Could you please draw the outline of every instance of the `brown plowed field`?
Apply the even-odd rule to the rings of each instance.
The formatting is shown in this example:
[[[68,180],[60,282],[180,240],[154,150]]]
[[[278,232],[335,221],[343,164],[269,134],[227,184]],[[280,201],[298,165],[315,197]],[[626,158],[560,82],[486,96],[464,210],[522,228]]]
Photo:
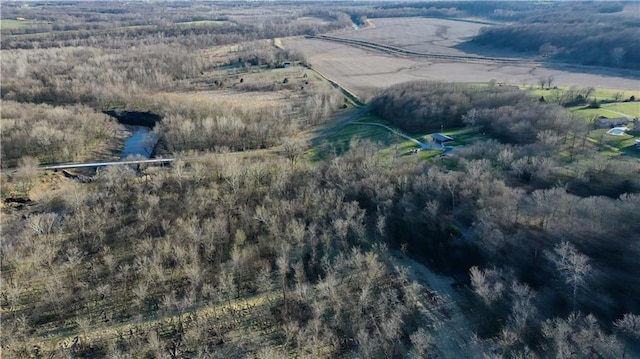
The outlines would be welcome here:
[[[374,26],[362,28],[357,31],[351,31],[344,33],[336,34],[336,36],[352,39],[370,41],[399,47],[410,51],[460,55],[465,53],[452,47],[476,35],[482,27],[488,26],[474,22],[418,17],[408,17],[406,18],[380,18],[369,20]]]
[[[636,90],[640,88],[640,82],[636,79],[613,75],[590,73],[577,67],[570,71],[546,68],[541,64],[492,64],[407,57],[386,53],[378,50],[324,40],[301,38],[284,38],[283,43],[286,48],[302,52],[312,67],[365,100],[383,88],[403,82],[421,79],[458,82],[488,82],[494,79],[500,83],[537,85],[539,78],[553,76],[555,86],[565,86],[607,88],[625,90]],[[479,30],[484,25],[460,21],[426,18],[371,19],[373,26],[355,31],[337,33],[331,35],[391,45],[416,52],[439,54],[466,55],[461,51],[450,47],[462,41]],[[607,70],[597,69],[602,72]],[[477,54],[465,54],[473,56]]]

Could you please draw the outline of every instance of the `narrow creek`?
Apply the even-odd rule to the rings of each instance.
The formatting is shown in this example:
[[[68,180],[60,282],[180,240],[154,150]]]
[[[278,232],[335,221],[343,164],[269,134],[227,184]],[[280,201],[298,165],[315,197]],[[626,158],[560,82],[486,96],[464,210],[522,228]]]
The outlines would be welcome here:
[[[134,156],[148,158],[152,157],[158,141],[157,135],[153,131],[154,126],[161,120],[160,116],[152,113],[118,110],[108,110],[102,112],[117,119],[118,122],[126,126],[131,135],[125,139],[124,147],[119,158],[123,159]]]
[[[130,156],[141,156],[145,158],[151,158],[158,140],[157,135],[154,133],[152,128],[145,126],[127,126],[133,132],[125,141],[123,149],[120,158],[124,159]]]

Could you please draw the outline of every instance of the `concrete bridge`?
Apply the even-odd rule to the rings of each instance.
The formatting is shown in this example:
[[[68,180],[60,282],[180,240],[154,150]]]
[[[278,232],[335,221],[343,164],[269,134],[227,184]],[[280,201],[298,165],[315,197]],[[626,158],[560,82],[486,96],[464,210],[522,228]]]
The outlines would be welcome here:
[[[81,163],[69,164],[51,165],[39,166],[38,169],[43,170],[59,170],[79,168],[94,168],[107,166],[122,165],[150,164],[160,164],[171,163],[176,159],[168,158],[163,159],[156,159],[134,160],[119,161],[101,162]]]
[[[148,164],[167,164],[176,160],[172,158],[163,158],[161,159],[147,159],[137,160],[115,161],[92,162],[88,163],[75,163],[52,165],[42,165],[37,167],[36,170],[53,170],[55,171],[60,170],[84,168],[95,168],[107,166],[127,165]],[[15,172],[18,168],[10,168],[2,170],[3,173],[11,173]]]

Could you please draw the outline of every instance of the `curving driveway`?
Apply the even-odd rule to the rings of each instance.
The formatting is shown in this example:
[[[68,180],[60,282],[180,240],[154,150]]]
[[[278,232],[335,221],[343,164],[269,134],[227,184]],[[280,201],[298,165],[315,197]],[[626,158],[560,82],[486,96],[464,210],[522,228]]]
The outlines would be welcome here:
[[[383,124],[372,122],[351,122],[346,125],[363,125],[376,126],[384,128],[397,135],[416,143],[422,150],[439,148],[409,136],[395,129],[390,127]]]

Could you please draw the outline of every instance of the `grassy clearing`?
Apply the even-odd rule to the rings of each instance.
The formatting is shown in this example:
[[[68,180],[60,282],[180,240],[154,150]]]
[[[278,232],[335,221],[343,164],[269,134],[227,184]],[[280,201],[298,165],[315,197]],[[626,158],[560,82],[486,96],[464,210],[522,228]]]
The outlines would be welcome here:
[[[638,99],[640,95],[640,90],[623,90],[609,89],[597,88],[590,97],[592,99],[594,98],[600,101],[609,101],[622,100],[626,100],[633,96]],[[543,96],[547,96],[557,89],[540,89],[539,86],[524,85],[520,85],[520,88],[529,92],[534,96],[538,97]],[[559,90],[568,90],[571,88],[567,86],[556,87]]]
[[[637,158],[640,158],[640,148],[635,147],[635,140],[640,138],[627,134],[616,136],[605,134],[609,129],[598,129],[591,132],[588,138],[589,142],[599,147],[601,154],[609,157],[613,156],[626,155]]]
[[[606,144],[616,149],[621,153],[634,156],[635,157],[640,157],[640,150],[635,148],[635,137],[627,134],[620,136],[605,135],[604,138]]]
[[[586,106],[582,106],[569,107],[567,111],[583,116],[586,121],[590,122],[595,118],[602,116],[608,118],[618,118],[624,115],[634,117],[640,117],[640,103],[636,102],[632,102],[630,103],[623,103],[605,104],[600,108],[590,108]]]
[[[193,26],[214,25],[221,25],[229,23],[228,21],[218,20],[200,20],[202,21],[198,21],[178,22],[175,24],[180,25]]]
[[[2,19],[0,22],[0,29],[16,29],[26,27],[30,27],[34,25],[45,25],[50,24],[50,22],[38,20],[26,20],[6,19]]]
[[[640,102],[625,102],[621,103],[607,104],[601,106],[606,109],[623,113],[629,116],[640,117]]]
[[[327,138],[327,146],[338,154],[348,151],[353,139],[365,140],[377,143],[383,147],[380,152],[385,157],[412,155],[411,151],[418,148],[417,144],[393,133],[385,128],[373,125],[368,125],[365,123],[379,123],[394,128],[393,124],[375,115],[368,114],[358,120],[354,123],[340,130]],[[442,132],[451,136],[455,136],[456,140],[446,146],[462,146],[470,144],[482,137],[476,128],[458,128]],[[417,153],[418,158],[426,160],[437,158],[442,154],[442,149],[435,149],[431,150],[424,150]],[[431,133],[426,134],[422,133],[413,133],[407,135],[425,143],[431,143]],[[323,157],[323,151],[327,150],[315,148],[310,152],[311,158],[316,160]]]
[[[29,24],[25,21],[23,21],[12,19],[2,19],[4,20],[0,20],[0,29],[13,29],[27,26]]]
[[[605,110],[598,108],[590,108],[580,105],[582,106],[577,106],[568,108],[568,112],[574,113],[581,116],[589,123],[594,119],[600,117],[600,116],[608,118],[616,118],[621,116]]]
[[[134,30],[141,29],[147,29],[156,27],[156,25],[131,25],[127,26],[123,26],[122,28],[125,29],[130,29]]]
[[[340,152],[345,152],[349,149],[349,145],[352,139],[357,139],[370,141],[380,143],[386,146],[392,144],[393,138],[397,137],[387,130],[381,127],[361,125],[349,125],[332,135],[328,137],[327,142],[339,149],[344,149]]]

